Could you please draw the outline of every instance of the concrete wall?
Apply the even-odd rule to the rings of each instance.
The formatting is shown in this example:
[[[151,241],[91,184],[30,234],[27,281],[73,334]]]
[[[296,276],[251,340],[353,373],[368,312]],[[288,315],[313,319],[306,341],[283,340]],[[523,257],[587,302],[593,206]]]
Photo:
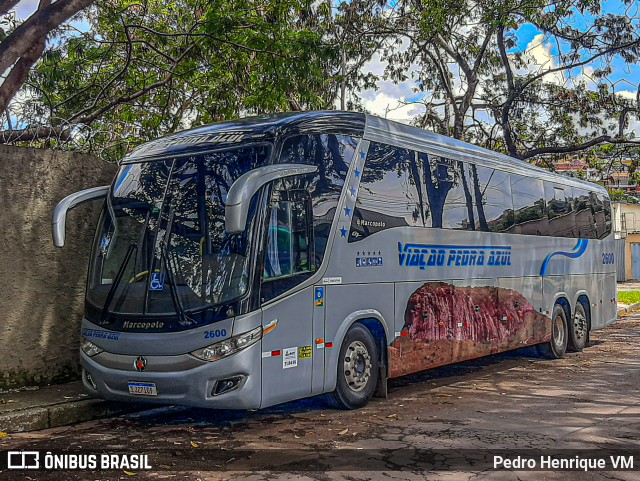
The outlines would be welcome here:
[[[71,211],[67,219],[67,243],[64,249],[53,248],[51,233],[51,215],[57,202],[70,193],[86,188],[110,183],[117,167],[85,154],[0,146],[0,388],[50,383],[76,378],[79,373],[78,359],[79,327],[83,311],[83,302],[89,252],[100,209],[100,202],[86,204]]]

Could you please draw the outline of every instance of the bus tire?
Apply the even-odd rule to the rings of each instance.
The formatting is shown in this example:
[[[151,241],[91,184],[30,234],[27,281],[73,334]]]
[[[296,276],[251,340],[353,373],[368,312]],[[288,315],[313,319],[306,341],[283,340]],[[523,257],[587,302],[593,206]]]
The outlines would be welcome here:
[[[341,346],[338,361],[336,390],[328,395],[329,404],[333,407],[340,409],[357,409],[365,406],[373,395],[377,384],[379,364],[378,359],[378,350],[374,339],[370,331],[364,325],[356,323],[348,331]]]
[[[581,302],[577,302],[575,309],[575,314],[569,325],[569,335],[568,342],[569,350],[575,352],[579,352],[583,350],[587,343],[589,331],[589,324],[587,315],[584,307]]]
[[[563,357],[566,351],[568,343],[568,326],[566,313],[564,309],[559,303],[554,306],[552,317],[552,332],[551,339],[548,343],[542,344],[538,346],[539,353],[544,357],[551,359],[558,359]]]

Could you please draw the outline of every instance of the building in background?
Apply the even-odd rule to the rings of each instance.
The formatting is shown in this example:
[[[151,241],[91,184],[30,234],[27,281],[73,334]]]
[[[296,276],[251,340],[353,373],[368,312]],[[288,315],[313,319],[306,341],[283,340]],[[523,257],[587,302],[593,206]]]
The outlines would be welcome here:
[[[640,279],[640,205],[623,202],[613,202],[613,223],[615,236],[619,245],[616,254],[619,272],[618,273],[618,281],[624,281],[634,279]]]

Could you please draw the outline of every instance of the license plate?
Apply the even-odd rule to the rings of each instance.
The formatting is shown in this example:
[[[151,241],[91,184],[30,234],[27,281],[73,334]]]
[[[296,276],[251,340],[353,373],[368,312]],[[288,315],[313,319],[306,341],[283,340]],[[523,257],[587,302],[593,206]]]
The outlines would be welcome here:
[[[129,393],[134,395],[153,396],[157,396],[157,389],[155,383],[130,382],[128,384]]]

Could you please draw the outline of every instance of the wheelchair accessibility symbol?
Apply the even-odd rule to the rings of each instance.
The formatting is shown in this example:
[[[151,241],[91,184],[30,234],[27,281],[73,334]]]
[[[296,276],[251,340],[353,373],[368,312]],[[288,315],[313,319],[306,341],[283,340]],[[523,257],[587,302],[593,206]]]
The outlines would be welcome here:
[[[165,273],[161,273],[155,272],[151,274],[151,278],[150,285],[149,289],[153,291],[160,291],[164,289],[165,275]]]

